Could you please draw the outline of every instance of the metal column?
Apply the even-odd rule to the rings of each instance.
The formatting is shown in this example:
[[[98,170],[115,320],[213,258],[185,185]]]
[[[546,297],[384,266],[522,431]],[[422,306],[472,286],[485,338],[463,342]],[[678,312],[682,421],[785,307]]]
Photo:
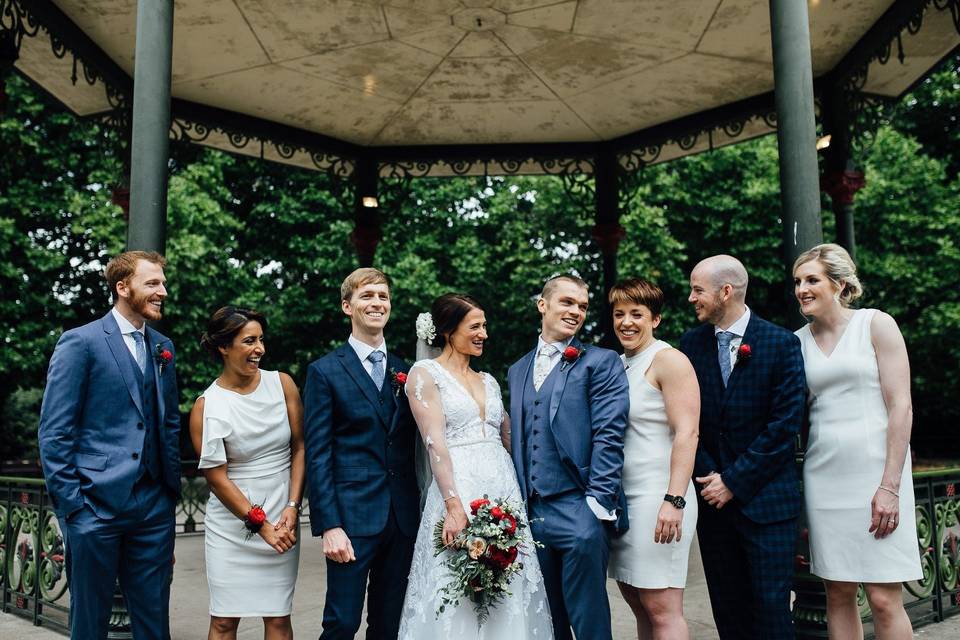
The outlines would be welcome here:
[[[130,211],[128,227],[127,248],[164,252],[165,247],[167,203],[173,22],[174,0],[138,0],[133,103],[133,115],[131,148]]]

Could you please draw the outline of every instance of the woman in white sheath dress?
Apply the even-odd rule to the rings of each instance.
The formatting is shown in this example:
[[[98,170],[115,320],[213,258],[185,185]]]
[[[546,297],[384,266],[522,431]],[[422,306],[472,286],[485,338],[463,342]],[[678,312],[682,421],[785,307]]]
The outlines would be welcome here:
[[[824,579],[827,595],[827,614],[830,637],[863,638],[856,598],[858,583],[864,583],[878,638],[912,638],[911,624],[902,604],[901,582],[922,578],[916,523],[909,444],[912,418],[909,365],[905,343],[894,319],[875,309],[852,310],[847,306],[863,292],[849,254],[836,244],[822,244],[801,255],[794,264],[795,291],[802,313],[812,321],[796,332],[801,341],[807,383],[810,430],[803,473],[805,506],[808,522],[812,573]]]

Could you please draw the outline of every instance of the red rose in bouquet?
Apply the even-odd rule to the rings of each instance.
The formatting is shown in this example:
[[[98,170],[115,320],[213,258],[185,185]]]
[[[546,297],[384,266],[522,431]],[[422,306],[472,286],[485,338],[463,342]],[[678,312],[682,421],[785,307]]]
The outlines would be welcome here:
[[[471,501],[470,506],[472,515],[476,515],[481,507],[490,504],[490,500],[485,498],[482,498]]]
[[[518,551],[516,546],[504,549],[494,546],[489,546],[487,554],[487,558],[490,563],[504,570],[510,567],[517,558]]]
[[[491,507],[490,514],[491,516],[499,520],[502,520],[504,515],[505,515],[502,509],[498,506]]]
[[[506,534],[512,535],[516,532],[517,524],[516,518],[512,515],[508,514],[504,514],[504,517],[500,519],[502,522],[506,521],[509,525],[505,528]]]

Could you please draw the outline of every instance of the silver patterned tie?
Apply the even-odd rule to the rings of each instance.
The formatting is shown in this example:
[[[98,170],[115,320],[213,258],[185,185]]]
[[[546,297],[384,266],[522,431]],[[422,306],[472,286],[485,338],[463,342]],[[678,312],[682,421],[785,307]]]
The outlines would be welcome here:
[[[730,346],[735,334],[727,331],[722,331],[717,334],[718,346],[718,359],[724,386],[726,386],[731,373]]]
[[[371,376],[377,388],[382,390],[382,387],[385,375],[384,362],[385,354],[379,350],[375,350],[368,355],[368,359],[372,362]]]
[[[142,333],[135,330],[132,334],[135,344],[136,360],[142,374],[145,373],[146,367],[146,353],[144,337]]]
[[[540,388],[550,372],[551,356],[558,351],[553,344],[544,344],[539,350],[536,357],[534,369],[533,382],[535,390],[539,391]]]

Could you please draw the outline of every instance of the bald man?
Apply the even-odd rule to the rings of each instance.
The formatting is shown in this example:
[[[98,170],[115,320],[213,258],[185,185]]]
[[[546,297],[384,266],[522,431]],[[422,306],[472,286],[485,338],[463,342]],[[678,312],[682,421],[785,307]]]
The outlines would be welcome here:
[[[694,474],[699,490],[698,537],[714,616],[721,639],[782,639],[795,637],[789,605],[801,495],[795,461],[795,447],[803,416],[806,388],[800,343],[794,334],[757,316],[745,305],[748,277],[745,267],[733,256],[719,255],[702,260],[691,273],[689,299],[702,326],[686,332],[679,345],[695,367],[701,390],[700,438]]]

